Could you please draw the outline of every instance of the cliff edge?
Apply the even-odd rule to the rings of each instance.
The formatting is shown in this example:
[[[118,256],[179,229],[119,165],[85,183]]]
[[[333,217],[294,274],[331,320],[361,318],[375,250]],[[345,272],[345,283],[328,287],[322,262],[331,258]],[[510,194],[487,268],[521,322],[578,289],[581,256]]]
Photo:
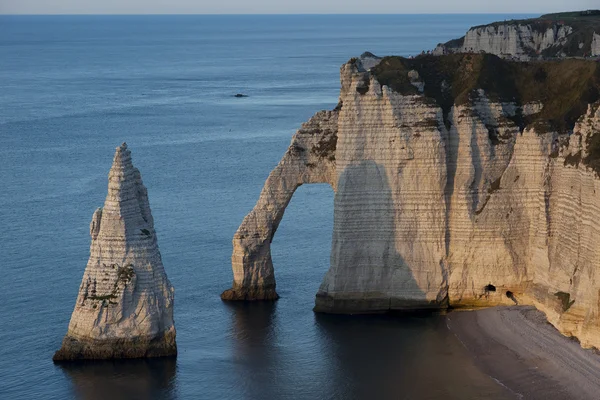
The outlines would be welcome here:
[[[584,346],[600,346],[600,226],[600,101],[600,67],[597,62],[573,59],[530,63],[512,62],[487,54],[457,54],[406,59],[398,57],[379,58],[368,53],[341,66],[340,102],[334,111],[319,112],[294,135],[290,147],[267,181],[255,208],[245,219],[233,238],[233,288],[222,295],[225,300],[261,300],[277,298],[270,243],[294,190],[303,183],[328,182],[335,191],[331,264],[316,295],[315,311],[339,313],[358,313],[413,309],[530,304],[545,312],[550,322],[566,335],[578,337]]]
[[[600,56],[600,10],[586,10],[588,11],[569,12],[543,15],[538,18],[495,22],[491,24],[473,27],[463,37],[438,45],[432,54],[436,55],[459,53],[475,53],[484,52],[503,57],[526,60],[542,58],[585,57]]]
[[[109,175],[108,193],[103,207],[95,211],[90,226],[91,243],[89,260],[86,267],[68,329],[61,348],[53,356],[54,361],[86,359],[135,358],[146,357],[173,356],[177,353],[173,315],[174,290],[166,276],[159,251],[146,189],[142,182],[140,172],[133,166],[127,145],[123,143],[116,151]]]

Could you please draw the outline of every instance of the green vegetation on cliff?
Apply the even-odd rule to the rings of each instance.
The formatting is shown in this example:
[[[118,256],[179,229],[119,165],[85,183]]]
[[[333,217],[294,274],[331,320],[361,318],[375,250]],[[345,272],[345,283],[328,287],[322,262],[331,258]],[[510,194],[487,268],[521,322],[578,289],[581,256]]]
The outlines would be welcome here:
[[[594,34],[600,34],[600,10],[589,10],[585,11],[568,12],[543,15],[537,18],[497,21],[489,24],[474,26],[469,30],[492,28],[496,29],[501,26],[512,26],[527,27],[540,35],[546,35],[549,30],[553,29],[555,36],[560,27],[571,27],[570,31],[561,42],[549,47],[540,47],[541,43],[525,45],[522,40],[531,40],[527,35],[516,40],[520,42],[523,52],[534,58],[542,57],[551,58],[564,56],[573,57],[591,56]],[[464,43],[464,37],[449,41],[444,44],[445,49],[460,49]],[[500,35],[504,35],[503,31],[499,33]]]
[[[527,116],[518,113],[512,119],[522,129],[528,125],[534,125],[539,132],[554,131],[565,133],[572,130],[576,121],[586,112],[588,105],[600,100],[600,63],[588,60],[566,59],[553,61],[513,62],[488,54],[452,54],[441,56],[423,56],[412,59],[400,57],[385,57],[371,72],[381,85],[386,85],[393,90],[403,94],[418,94],[417,88],[410,83],[408,72],[415,69],[425,83],[424,94],[443,108],[446,117],[452,105],[460,105],[469,101],[477,89],[483,89],[490,100],[501,102],[515,102],[518,106],[540,101],[543,105],[541,112]]]
[[[580,11],[568,12],[545,14],[539,17],[526,19],[497,21],[489,24],[475,26],[470,29],[475,29],[490,26],[496,27],[502,25],[533,25],[546,29],[554,24],[563,24],[571,26],[576,29],[594,25],[598,26],[600,23],[600,10],[589,10],[585,11]]]

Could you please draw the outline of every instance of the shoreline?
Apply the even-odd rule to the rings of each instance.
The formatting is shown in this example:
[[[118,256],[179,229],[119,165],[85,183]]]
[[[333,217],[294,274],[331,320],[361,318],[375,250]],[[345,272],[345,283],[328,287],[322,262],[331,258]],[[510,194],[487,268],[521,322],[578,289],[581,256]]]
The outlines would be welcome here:
[[[571,399],[596,399],[600,390],[600,356],[594,349],[583,349],[575,339],[564,336],[548,322],[544,314],[531,306],[505,306],[468,311],[464,310],[450,312],[446,318],[448,327],[473,357],[477,366],[500,385],[504,387],[518,399],[542,399],[546,400]]]

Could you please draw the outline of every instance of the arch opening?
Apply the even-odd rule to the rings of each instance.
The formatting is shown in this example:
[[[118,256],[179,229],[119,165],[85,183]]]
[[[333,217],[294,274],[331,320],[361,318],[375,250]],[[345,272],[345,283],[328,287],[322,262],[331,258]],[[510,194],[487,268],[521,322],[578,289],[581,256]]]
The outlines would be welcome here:
[[[330,258],[333,227],[333,215],[334,193],[330,185],[326,184],[301,185],[296,191],[286,210],[271,244],[271,254],[277,282],[277,288],[279,295],[286,298],[291,297],[296,302],[306,303],[310,308],[318,288],[330,266]]]
[[[267,178],[255,207],[245,218],[233,237],[232,268],[234,278],[232,288],[220,294],[223,300],[276,300],[279,296],[276,291],[276,282],[272,259],[271,245],[284,214],[297,188],[304,184],[328,183],[335,191],[336,183],[336,166],[337,122],[339,110],[320,111],[300,128],[294,136],[290,145],[279,163]]]

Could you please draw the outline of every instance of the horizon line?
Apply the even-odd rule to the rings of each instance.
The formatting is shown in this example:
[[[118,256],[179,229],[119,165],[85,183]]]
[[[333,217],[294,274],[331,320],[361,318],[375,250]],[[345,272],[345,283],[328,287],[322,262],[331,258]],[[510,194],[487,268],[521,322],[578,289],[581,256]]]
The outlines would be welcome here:
[[[278,13],[0,13],[0,16],[309,16],[335,16],[358,15],[389,16],[396,15],[507,15],[505,14],[518,15],[560,13],[560,11],[552,12],[538,12],[487,12],[459,12],[437,13],[345,13]]]

